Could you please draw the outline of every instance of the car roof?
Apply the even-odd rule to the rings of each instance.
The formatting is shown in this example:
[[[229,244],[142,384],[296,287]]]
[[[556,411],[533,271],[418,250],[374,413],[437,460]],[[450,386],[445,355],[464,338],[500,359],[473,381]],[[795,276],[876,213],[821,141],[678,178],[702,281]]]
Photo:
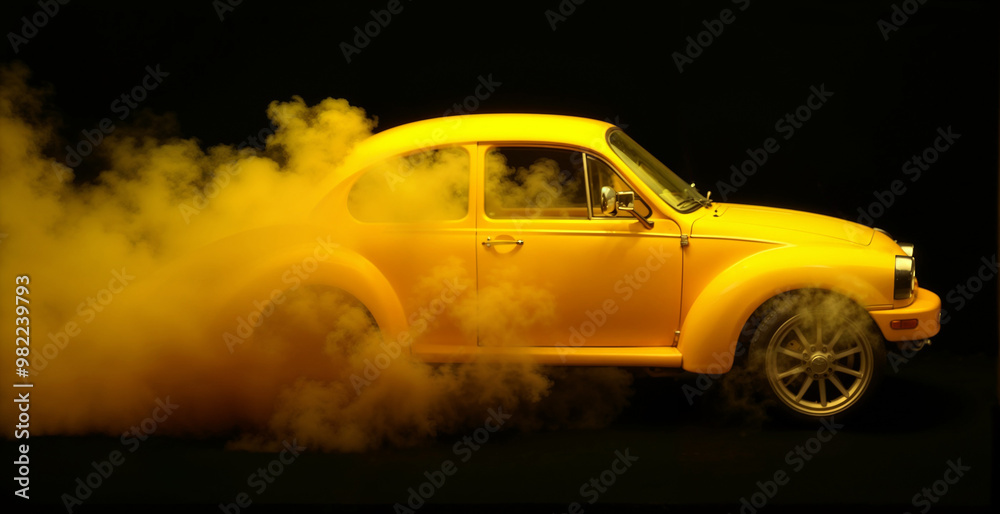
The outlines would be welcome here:
[[[602,144],[607,130],[615,125],[603,121],[571,116],[544,114],[525,114],[506,113],[502,114],[478,114],[451,116],[418,121],[395,127],[376,134],[358,144],[352,156],[357,164],[366,164],[373,159],[426,148],[485,141],[530,142],[552,142],[584,147],[592,147]]]

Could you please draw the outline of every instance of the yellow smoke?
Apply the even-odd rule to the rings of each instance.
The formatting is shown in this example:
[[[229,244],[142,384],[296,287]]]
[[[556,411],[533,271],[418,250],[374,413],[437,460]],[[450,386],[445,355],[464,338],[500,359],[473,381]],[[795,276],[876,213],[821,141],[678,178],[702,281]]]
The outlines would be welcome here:
[[[598,425],[609,422],[625,405],[631,377],[618,369],[541,370],[530,364],[502,365],[433,366],[413,361],[405,351],[360,391],[355,381],[385,349],[385,343],[362,304],[338,291],[316,287],[305,278],[273,295],[265,285],[246,283],[259,257],[276,248],[310,242],[318,259],[342,238],[334,223],[327,235],[310,232],[301,223],[324,192],[318,187],[375,128],[375,121],[343,99],[329,99],[308,107],[301,98],[272,103],[266,111],[276,127],[263,152],[223,145],[203,149],[196,140],[169,134],[148,134],[120,125],[89,158],[101,163],[103,171],[91,183],[74,182],[72,172],[45,149],[63,147],[53,128],[60,122],[47,114],[45,93],[28,86],[28,70],[15,66],[0,69],[0,235],[0,279],[14,291],[14,277],[28,275],[31,340],[31,435],[101,433],[115,436],[149,416],[159,398],[179,406],[157,429],[157,433],[193,436],[235,434],[234,447],[261,448],[290,437],[307,447],[337,451],[363,451],[387,444],[406,445],[480,424],[487,409],[501,406],[513,415],[511,425],[527,429]],[[479,322],[508,326],[518,319],[523,331],[544,317],[552,295],[543,291],[486,291],[477,309],[472,289],[460,297],[448,312],[464,330],[474,330]],[[399,183],[404,201],[372,216],[408,216],[429,197],[469,201],[462,194],[461,170],[453,153],[443,151],[429,162],[396,162],[395,172],[419,168],[437,177],[435,191],[420,191],[417,180]],[[444,264],[425,279],[430,285],[476,273]],[[362,210],[384,204],[364,200],[385,193],[385,184],[373,183],[362,197],[350,200]],[[14,308],[0,309],[0,325],[14,327]],[[7,371],[15,367],[13,352],[7,351],[0,360]],[[15,424],[16,412],[4,407],[3,423]],[[439,295],[439,287],[414,294]]]

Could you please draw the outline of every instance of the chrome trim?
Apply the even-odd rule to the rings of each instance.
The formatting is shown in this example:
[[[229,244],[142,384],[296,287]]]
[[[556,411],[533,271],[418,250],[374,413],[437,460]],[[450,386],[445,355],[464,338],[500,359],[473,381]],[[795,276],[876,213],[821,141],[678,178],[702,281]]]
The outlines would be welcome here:
[[[931,339],[922,339],[924,340],[904,341],[899,341],[895,343],[898,349],[902,352],[911,352],[915,353],[923,348],[932,344]]]
[[[609,162],[606,158],[596,154],[590,153],[592,150],[583,151],[583,156],[585,167],[585,176],[587,180],[587,189],[588,199],[592,193],[590,186],[590,175],[591,171],[589,163],[589,159],[593,159],[608,167],[617,178],[628,187],[634,193],[635,203],[641,203],[649,214],[642,216],[645,220],[652,216],[653,210],[632,185],[622,174],[620,170]],[[617,217],[617,212],[610,216],[593,216],[593,209],[597,206],[591,205],[591,214],[590,219],[605,219]],[[647,228],[653,227],[651,222]],[[590,204],[590,199],[587,203]],[[643,223],[644,227],[647,224]]]
[[[523,245],[524,241],[520,239],[516,240],[509,241],[505,240],[501,241],[492,241],[491,237],[487,237],[487,241],[482,242],[482,245],[488,248],[494,245],[510,244]]]
[[[914,246],[912,243],[898,242],[897,243],[906,255],[912,257],[913,255]]]
[[[915,262],[913,257],[905,255],[897,255],[895,258],[894,283],[894,300],[908,299],[912,297],[914,289],[915,275]]]
[[[588,214],[588,219],[594,219],[594,207],[591,195],[590,173],[587,152],[578,152],[581,156],[582,160],[585,192],[587,198]]]

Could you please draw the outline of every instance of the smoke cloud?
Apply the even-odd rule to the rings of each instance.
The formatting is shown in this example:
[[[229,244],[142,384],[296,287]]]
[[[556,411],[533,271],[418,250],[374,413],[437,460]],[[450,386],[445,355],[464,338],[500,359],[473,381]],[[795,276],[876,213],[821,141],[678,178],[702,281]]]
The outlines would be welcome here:
[[[479,425],[486,410],[500,406],[513,416],[507,425],[527,430],[602,426],[626,406],[632,376],[618,369],[541,369],[530,363],[434,366],[412,360],[405,349],[360,390],[356,379],[389,348],[366,309],[350,295],[315,285],[308,262],[289,268],[283,289],[247,282],[261,257],[277,247],[308,244],[319,261],[337,245],[350,243],[333,223],[328,234],[311,234],[301,223],[324,193],[322,184],[377,124],[362,110],[341,99],[327,99],[311,107],[300,98],[270,104],[266,111],[275,129],[263,151],[226,145],[203,148],[197,140],[119,125],[88,158],[101,163],[103,171],[92,181],[76,180],[59,158],[58,117],[50,114],[45,92],[29,86],[29,72],[22,66],[0,68],[0,234],[0,277],[29,276],[31,347],[32,434],[119,434],[148,416],[159,398],[179,406],[157,433],[196,437],[228,435],[234,448],[259,449],[293,437],[306,447],[335,451],[364,451],[388,445],[405,446]],[[377,218],[461,216],[461,205],[468,202],[468,169],[458,150],[444,149],[423,160],[403,159],[380,175],[393,179],[359,186],[349,202],[353,214]],[[467,287],[446,312],[464,331],[472,331],[481,323],[524,331],[545,320],[555,295],[541,290],[475,291],[474,272],[444,261],[426,277],[417,277],[414,297],[434,298],[445,280]],[[430,173],[436,190],[421,191],[420,181],[404,180],[411,173]],[[14,326],[14,309],[1,310],[0,324]],[[3,423],[14,424],[17,412],[4,408]],[[12,352],[3,352],[4,369],[14,368]],[[376,200],[391,192],[394,203]],[[439,200],[428,207],[428,195]]]

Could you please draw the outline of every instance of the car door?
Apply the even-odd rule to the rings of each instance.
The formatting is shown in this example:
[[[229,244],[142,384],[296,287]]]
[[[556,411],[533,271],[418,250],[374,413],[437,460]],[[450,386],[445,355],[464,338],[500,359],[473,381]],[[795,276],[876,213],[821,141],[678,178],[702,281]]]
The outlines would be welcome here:
[[[478,342],[480,346],[672,346],[679,321],[681,289],[681,259],[678,224],[649,210],[649,205],[637,196],[636,210],[654,219],[654,227],[647,229],[628,213],[604,214],[600,206],[600,187],[608,186],[620,191],[632,191],[627,181],[604,160],[576,149],[518,144],[479,144],[476,171],[480,182],[476,221],[477,240]]]

